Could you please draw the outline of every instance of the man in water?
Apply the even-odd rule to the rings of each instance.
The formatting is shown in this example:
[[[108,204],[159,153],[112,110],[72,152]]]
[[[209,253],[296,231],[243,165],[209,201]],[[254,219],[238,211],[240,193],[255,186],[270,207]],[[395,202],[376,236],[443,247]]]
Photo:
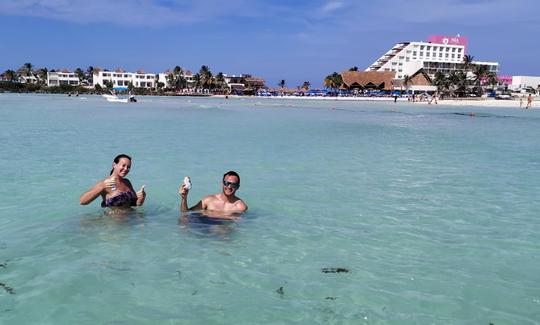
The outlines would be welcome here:
[[[181,211],[184,212],[195,210],[202,210],[219,214],[223,213],[225,214],[245,212],[248,208],[246,204],[240,198],[236,196],[236,192],[240,186],[240,178],[238,174],[232,170],[224,174],[222,182],[222,192],[217,194],[206,196],[194,206],[188,209],[187,200],[188,191],[183,184],[179,189],[179,193],[181,197]]]

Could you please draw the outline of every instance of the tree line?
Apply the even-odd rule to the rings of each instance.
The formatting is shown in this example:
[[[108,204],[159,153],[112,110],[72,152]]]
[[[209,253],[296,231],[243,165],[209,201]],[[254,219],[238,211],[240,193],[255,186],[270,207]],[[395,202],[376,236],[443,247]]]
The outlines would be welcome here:
[[[97,85],[93,88],[89,88],[93,83],[93,79],[94,73],[101,70],[90,66],[85,70],[78,68],[73,71],[79,80],[80,86],[68,85],[62,85],[50,87],[47,86],[47,73],[56,71],[45,68],[40,68],[36,69],[31,63],[24,63],[19,69],[15,70],[8,69],[1,74],[3,82],[0,82],[0,90],[4,90],[16,92],[68,92],[75,91],[83,93],[86,92],[95,92],[99,93],[111,91],[114,86],[112,82],[108,80],[104,82],[104,87]],[[229,94],[231,91],[226,82],[224,74],[221,71],[214,75],[208,66],[202,65],[198,72],[194,74],[189,73],[180,66],[175,66],[166,77],[167,84],[159,80],[159,75],[155,74],[153,89],[143,88],[137,88],[130,82],[127,87],[129,91],[135,94],[163,94],[167,92],[178,92],[184,90],[192,91],[205,90],[210,93],[219,94]],[[254,93],[263,85],[255,84],[248,84],[245,90],[248,93]],[[31,82],[22,83],[18,82],[21,78],[26,79],[31,79]]]

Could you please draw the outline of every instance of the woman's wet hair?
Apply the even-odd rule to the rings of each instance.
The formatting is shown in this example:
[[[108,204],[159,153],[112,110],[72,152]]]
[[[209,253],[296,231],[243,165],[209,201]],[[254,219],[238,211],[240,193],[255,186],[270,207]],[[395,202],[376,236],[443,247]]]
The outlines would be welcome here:
[[[120,160],[120,159],[125,158],[131,161],[131,157],[125,154],[120,154],[116,156],[113,161],[114,161],[115,164],[118,164]],[[111,176],[112,174],[114,170],[114,169],[115,168],[111,169],[110,174]]]
[[[240,176],[234,171],[229,171],[223,175],[223,180],[225,180],[225,177],[228,176],[234,176],[238,178],[238,182],[240,185]]]

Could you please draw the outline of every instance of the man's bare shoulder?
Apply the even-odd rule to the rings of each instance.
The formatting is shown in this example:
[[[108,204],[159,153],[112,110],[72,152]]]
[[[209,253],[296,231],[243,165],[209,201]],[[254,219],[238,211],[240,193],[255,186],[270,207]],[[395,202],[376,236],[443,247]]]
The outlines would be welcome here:
[[[202,200],[203,202],[207,202],[220,201],[219,194],[213,194],[205,196]]]

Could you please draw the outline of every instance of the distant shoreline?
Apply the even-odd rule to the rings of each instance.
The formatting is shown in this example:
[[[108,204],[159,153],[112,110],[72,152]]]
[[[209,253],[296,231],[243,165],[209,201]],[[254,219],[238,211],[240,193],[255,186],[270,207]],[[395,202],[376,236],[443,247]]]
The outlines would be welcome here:
[[[160,94],[136,95],[136,97],[154,96],[161,97],[198,97],[228,99],[247,99],[270,100],[313,100],[322,101],[377,102],[383,102],[394,103],[394,97],[386,96],[377,97],[377,96],[356,97],[310,96],[252,96],[230,95],[187,94],[172,94]],[[455,106],[497,107],[516,108],[524,109],[528,101],[524,97],[520,108],[520,99],[510,99],[500,100],[492,98],[477,98],[473,99],[467,98],[460,98],[456,99],[439,99],[436,105],[433,101],[430,106],[444,105]],[[429,101],[419,101],[411,102],[405,97],[397,97],[396,104],[402,105],[405,103],[419,105],[423,104],[428,105]],[[69,96],[69,93],[26,92],[0,92],[0,93],[21,94],[41,94],[62,95]],[[533,100],[532,109],[540,107],[540,100],[536,96]],[[95,93],[80,93],[81,96],[88,95],[94,95],[101,96],[101,94]],[[73,93],[71,96],[75,96]],[[124,96],[122,93],[120,96]]]
[[[441,105],[462,106],[493,107],[521,108],[524,109],[526,105],[526,98],[523,98],[522,107],[520,107],[520,99],[515,99],[501,100],[490,98],[480,98],[474,99],[465,98],[461,99],[450,99],[438,100],[438,104],[432,103],[433,106]],[[255,98],[263,100],[272,100],[276,99],[281,100],[312,100],[335,101],[355,101],[390,102],[395,102],[393,97],[333,97],[311,96],[274,96],[266,97],[260,96],[216,95],[212,95],[213,98]],[[421,101],[411,102],[405,97],[397,97],[397,104],[407,103],[414,104],[422,104],[429,105],[429,101]],[[540,107],[540,101],[536,100],[533,100],[533,110],[535,107],[535,102]]]

